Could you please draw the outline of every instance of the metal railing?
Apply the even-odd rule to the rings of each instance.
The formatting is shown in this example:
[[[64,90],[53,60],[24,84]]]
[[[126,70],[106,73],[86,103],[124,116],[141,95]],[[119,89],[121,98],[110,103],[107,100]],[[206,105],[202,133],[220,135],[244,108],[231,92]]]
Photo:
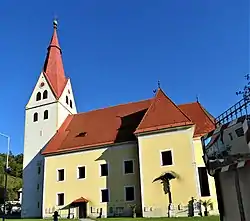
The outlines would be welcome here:
[[[250,104],[250,100],[248,99],[243,98],[235,104],[221,114],[215,119],[215,123],[216,127],[220,127],[219,126],[229,122],[238,118],[245,115],[248,116],[248,112],[250,113],[250,111],[248,111],[249,104]]]

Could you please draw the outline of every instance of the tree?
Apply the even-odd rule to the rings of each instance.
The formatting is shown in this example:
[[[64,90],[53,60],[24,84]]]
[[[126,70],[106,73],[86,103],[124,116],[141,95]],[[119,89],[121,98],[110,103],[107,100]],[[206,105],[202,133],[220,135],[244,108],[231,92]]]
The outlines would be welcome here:
[[[213,205],[212,201],[209,199],[207,200],[202,201],[202,205],[203,205],[205,210],[204,213],[205,216],[208,216],[208,212],[209,214],[208,209],[209,205],[211,208]]]
[[[168,209],[168,216],[169,218],[171,214],[170,214],[172,202],[172,195],[170,181],[174,179],[179,178],[179,177],[175,172],[171,171],[163,173],[161,176],[160,176],[153,180],[153,182],[160,181],[163,185],[163,189],[166,195],[167,193],[168,195],[169,200]]]
[[[13,155],[10,151],[9,160],[9,165],[12,170],[10,172],[8,176],[7,191],[7,199],[10,200],[15,200],[17,197],[17,192],[22,186],[22,168],[23,158],[23,154]],[[6,165],[6,154],[0,153],[0,197],[0,201],[3,200],[3,191],[1,191],[4,187],[5,175],[4,169]]]
[[[236,91],[236,95],[242,95],[245,102],[248,103],[250,100],[250,74],[246,74],[244,77],[246,78],[247,82],[248,83],[244,86],[243,90],[241,90],[237,92]]]

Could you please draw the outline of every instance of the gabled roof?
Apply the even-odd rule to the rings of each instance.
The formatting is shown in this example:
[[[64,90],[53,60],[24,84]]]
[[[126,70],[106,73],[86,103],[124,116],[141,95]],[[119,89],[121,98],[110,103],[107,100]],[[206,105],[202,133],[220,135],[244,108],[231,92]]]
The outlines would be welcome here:
[[[60,97],[67,83],[67,79],[65,76],[62,58],[62,52],[59,43],[57,35],[57,23],[58,22],[54,21],[54,29],[52,37],[49,45],[47,54],[43,69],[44,74],[51,87],[52,90],[56,97],[56,99]]]
[[[123,142],[134,141],[137,139],[135,135],[136,128],[144,125],[147,128],[154,128],[155,130],[162,125],[164,126],[171,124],[172,127],[183,125],[188,125],[195,124],[194,137],[200,136],[214,129],[214,125],[211,119],[207,115],[199,103],[195,103],[185,104],[177,106],[170,101],[161,90],[159,91],[155,98],[141,101],[114,106],[73,115],[69,115],[60,128],[50,141],[43,152],[44,155],[68,152],[81,150],[87,148],[95,148],[101,146],[110,145]],[[162,110],[157,110],[155,115],[154,111],[156,108]],[[170,117],[165,117],[161,115],[169,115]],[[171,121],[171,116],[176,119]],[[152,116],[145,117],[147,114]],[[140,123],[145,120],[146,123]],[[151,121],[153,125],[149,125]]]
[[[191,103],[179,105],[179,108],[185,113],[189,116],[189,117],[195,124],[195,136],[201,136],[215,129],[215,125],[211,115],[208,114],[208,113],[202,105],[198,102],[193,102],[195,103]]]
[[[123,142],[136,140],[134,133],[137,127],[151,103],[151,99],[142,101],[119,105],[102,109],[95,110],[84,113],[81,113],[73,115],[69,115],[56,134],[51,140],[43,152],[43,154],[47,154],[57,152],[72,151],[84,148],[86,148],[107,145]]]
[[[192,120],[176,105],[175,105],[173,101],[169,99],[161,89],[158,89],[158,90],[155,97],[153,101],[135,132],[136,133],[147,132],[156,130],[160,129],[164,129],[178,126],[191,125],[193,124]]]

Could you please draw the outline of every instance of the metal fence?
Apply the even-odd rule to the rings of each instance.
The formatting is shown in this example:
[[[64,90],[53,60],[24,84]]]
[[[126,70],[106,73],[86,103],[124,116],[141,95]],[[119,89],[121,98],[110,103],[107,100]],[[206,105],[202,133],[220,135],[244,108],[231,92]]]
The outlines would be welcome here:
[[[249,116],[248,113],[250,113],[249,107],[250,101],[250,99],[243,98],[235,104],[229,108],[221,114],[215,119],[215,123],[216,127],[218,127],[229,122],[238,118],[245,115],[248,116]]]

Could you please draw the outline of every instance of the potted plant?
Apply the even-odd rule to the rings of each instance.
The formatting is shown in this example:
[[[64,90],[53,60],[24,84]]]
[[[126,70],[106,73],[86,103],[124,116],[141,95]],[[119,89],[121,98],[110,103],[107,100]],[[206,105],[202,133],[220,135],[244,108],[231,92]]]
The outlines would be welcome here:
[[[136,209],[137,205],[135,204],[130,204],[129,206],[131,209],[132,213],[132,217],[135,218],[136,216]]]
[[[202,201],[202,205],[203,205],[205,210],[204,211],[204,216],[208,216],[209,212],[208,211],[208,207],[212,207],[213,205],[212,201],[209,199],[210,200],[206,200]]]

